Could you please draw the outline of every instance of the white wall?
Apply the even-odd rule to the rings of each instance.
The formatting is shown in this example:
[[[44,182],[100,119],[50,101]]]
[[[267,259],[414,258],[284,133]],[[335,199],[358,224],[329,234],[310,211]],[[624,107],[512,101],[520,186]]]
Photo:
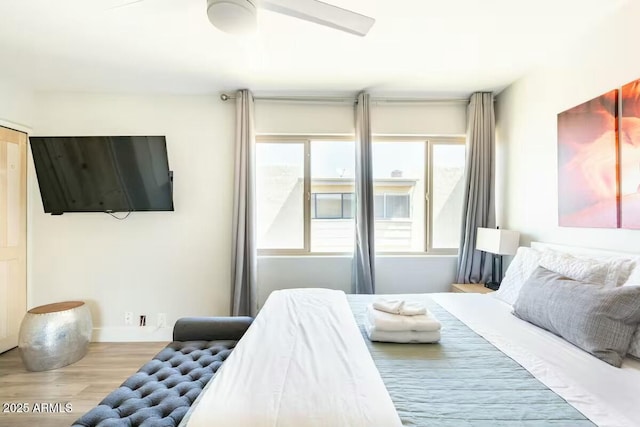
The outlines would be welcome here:
[[[256,100],[256,114],[255,125],[257,133],[268,134],[354,134],[354,105],[350,103],[312,103]],[[404,103],[373,101],[371,107],[371,122],[373,134],[382,135],[464,135],[466,131],[466,115],[467,103],[461,102]]]
[[[256,100],[255,105],[255,129],[258,134],[296,134],[300,135],[321,134],[354,134],[354,113],[353,104],[347,103],[310,103],[298,102],[266,101]]]
[[[221,102],[215,96],[128,96],[73,94],[38,94],[34,135],[166,135],[170,168],[174,171],[174,194],[175,212],[133,212],[127,220],[119,221],[103,213],[66,214],[59,216],[44,214],[32,162],[29,174],[31,222],[31,257],[29,265],[31,284],[29,295],[30,306],[71,299],[80,299],[89,301],[95,327],[94,340],[103,341],[143,340],[170,340],[172,323],[181,316],[228,315],[230,307],[230,264],[233,162],[234,104]],[[147,315],[148,328],[124,327],[125,311]],[[167,313],[168,327],[157,330],[157,313]]]
[[[67,93],[39,93],[37,99],[33,135],[127,135],[166,134],[170,166],[174,172],[175,212],[134,213],[125,221],[118,221],[103,213],[44,215],[32,161],[29,166],[30,251],[29,276],[29,307],[73,298],[89,301],[94,320],[94,341],[169,340],[173,322],[181,316],[224,315],[229,314],[229,298],[233,162],[234,104],[206,96],[135,96]],[[265,257],[260,259],[258,284],[261,304],[272,290],[293,287],[327,287],[350,291],[351,259],[347,257]],[[349,134],[353,132],[353,107],[348,105],[286,104],[257,102],[256,121],[258,131],[264,133],[318,133]],[[377,267],[379,293],[447,291],[454,276],[456,257],[379,257]],[[435,106],[383,106],[391,111],[378,119],[378,133],[433,134],[462,134],[465,130],[465,105],[460,104],[433,110]],[[149,327],[124,326],[124,314],[128,310],[135,315],[146,314]],[[167,313],[168,327],[159,329],[155,327],[158,313]],[[412,127],[399,127],[392,117],[412,123]]]
[[[466,135],[466,117],[467,103],[454,101],[444,101],[429,103],[388,103],[381,101],[373,103],[371,110],[371,123],[373,133],[383,135]]]
[[[300,288],[327,288],[350,292],[351,286],[351,258],[338,256],[301,256],[297,257],[279,256],[263,256],[258,259],[259,281],[259,287],[258,291],[259,305],[262,306],[264,302],[272,291],[281,289]]]
[[[351,292],[352,258],[343,256],[310,256],[296,257],[275,256],[271,257],[260,257],[258,264],[259,274],[259,302],[261,306],[272,291],[280,289],[321,287]],[[448,292],[455,276],[457,257],[453,256],[378,256],[376,260],[376,294]]]
[[[526,75],[498,96],[497,123],[500,182],[499,193],[505,226],[523,232],[523,241],[534,240],[624,251],[640,252],[640,231],[616,229],[589,229],[558,227],[557,142],[556,114],[640,77],[640,56],[635,53],[634,42],[640,39],[640,27],[637,23],[640,12],[640,2],[629,2],[616,15],[609,17],[597,28],[544,65]]]
[[[307,287],[324,287],[351,292],[351,258],[338,256],[323,257],[317,256],[278,256],[260,258],[258,264],[259,301],[261,305],[273,290],[286,288]],[[257,100],[256,105],[256,132],[266,134],[354,134],[354,106],[350,103],[303,103],[271,102]],[[466,130],[466,103],[395,103],[373,102],[371,110],[373,133],[381,135],[464,135]],[[378,256],[376,262],[376,293],[406,293],[447,292],[454,280],[457,256]]]
[[[28,131],[33,122],[34,106],[34,95],[32,91],[21,84],[9,79],[0,76],[0,125],[22,131]]]

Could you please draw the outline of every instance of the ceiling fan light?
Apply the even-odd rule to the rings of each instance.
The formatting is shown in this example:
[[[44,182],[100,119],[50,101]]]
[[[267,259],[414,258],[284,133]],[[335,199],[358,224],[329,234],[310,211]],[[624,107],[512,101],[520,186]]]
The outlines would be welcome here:
[[[245,34],[256,30],[257,25],[256,16],[256,8],[253,2],[249,0],[208,0],[207,11],[208,17],[211,23],[217,28],[225,32],[232,34]]]

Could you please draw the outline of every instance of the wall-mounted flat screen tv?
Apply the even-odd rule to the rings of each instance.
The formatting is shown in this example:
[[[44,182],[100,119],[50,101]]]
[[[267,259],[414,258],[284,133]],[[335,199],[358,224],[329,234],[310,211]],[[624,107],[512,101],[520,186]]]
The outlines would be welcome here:
[[[39,186],[45,212],[56,215],[68,212],[121,212],[144,211],[173,211],[172,174],[169,168],[165,136],[85,136],[81,137],[29,137]]]

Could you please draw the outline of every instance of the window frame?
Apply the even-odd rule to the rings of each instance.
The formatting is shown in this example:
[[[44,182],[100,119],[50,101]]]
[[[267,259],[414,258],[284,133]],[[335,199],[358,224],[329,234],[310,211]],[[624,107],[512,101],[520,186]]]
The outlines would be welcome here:
[[[311,141],[346,142],[353,142],[356,136],[343,134],[301,135],[258,134],[255,138],[256,144],[267,143],[292,143],[303,144],[304,150],[304,183],[303,187],[304,243],[303,248],[257,249],[258,256],[337,256],[352,255],[352,252],[311,252],[311,222],[312,218],[311,205]],[[421,142],[425,144],[425,166],[424,170],[425,188],[425,193],[422,197],[424,202],[424,232],[423,251],[380,251],[377,255],[386,256],[458,255],[459,248],[432,248],[432,227],[433,209],[431,201],[431,194],[433,194],[433,145],[465,145],[466,140],[465,136],[414,136],[392,135],[373,135],[371,143],[384,142],[400,143],[411,142]],[[409,200],[411,214],[411,207],[413,203],[420,203],[417,196],[414,200]],[[330,219],[316,218],[320,220],[336,220]],[[342,204],[344,204],[344,195],[342,195]],[[353,218],[338,218],[341,219],[355,219]],[[381,218],[386,221],[391,219]]]
[[[434,145],[461,145],[465,146],[465,167],[466,165],[466,157],[468,153],[466,151],[466,137],[433,137],[428,143],[428,157],[429,161],[427,169],[428,178],[428,189],[427,193],[428,205],[428,216],[429,218],[425,227],[426,231],[427,247],[431,254],[445,255],[450,254],[458,254],[460,248],[433,248],[432,240],[433,236],[431,218],[434,218],[433,210],[433,206],[431,202],[431,196],[433,193],[433,175],[434,169],[432,161],[433,161],[433,149]],[[463,174],[463,180],[465,177],[466,171]],[[462,212],[460,212],[460,216],[462,217]]]

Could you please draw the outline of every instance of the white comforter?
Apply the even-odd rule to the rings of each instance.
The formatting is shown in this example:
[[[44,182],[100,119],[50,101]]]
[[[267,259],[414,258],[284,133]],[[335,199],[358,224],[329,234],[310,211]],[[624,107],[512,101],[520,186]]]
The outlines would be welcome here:
[[[273,291],[254,322],[220,370],[215,379],[202,395],[188,422],[189,427],[225,426],[230,427],[316,427],[339,426],[362,427],[391,427],[402,426],[399,417],[365,344],[343,292],[324,289],[298,290]]]

